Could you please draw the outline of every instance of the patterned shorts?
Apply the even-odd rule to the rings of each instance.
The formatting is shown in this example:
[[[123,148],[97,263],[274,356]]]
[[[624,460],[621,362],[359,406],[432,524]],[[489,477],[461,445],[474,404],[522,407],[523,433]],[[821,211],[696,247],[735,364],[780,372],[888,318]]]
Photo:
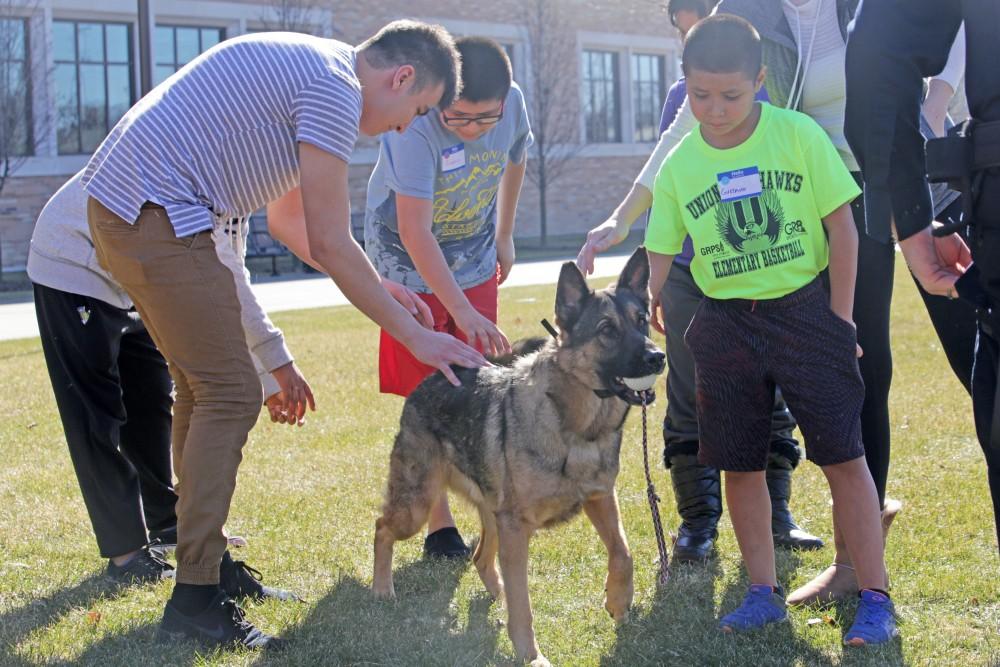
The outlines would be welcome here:
[[[699,462],[719,469],[744,472],[763,470],[766,466],[775,389],[778,385],[804,436],[808,458],[820,466],[838,464],[864,456],[859,419],[865,391],[856,358],[856,329],[831,311],[828,294],[819,279],[779,299],[755,301],[738,299],[720,300],[704,298],[684,336],[696,365],[696,399],[700,439]]]

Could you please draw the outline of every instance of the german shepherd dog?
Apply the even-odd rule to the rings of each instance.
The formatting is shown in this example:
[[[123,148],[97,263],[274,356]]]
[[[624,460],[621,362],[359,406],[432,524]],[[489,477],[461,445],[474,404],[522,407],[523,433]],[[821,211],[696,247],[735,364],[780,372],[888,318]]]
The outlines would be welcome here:
[[[506,595],[509,634],[519,658],[537,665],[548,665],[535,640],[528,590],[528,543],[534,531],[566,521],[584,510],[608,550],[605,608],[617,622],[625,620],[633,598],[633,564],[620,519],[615,488],[624,421],[631,405],[642,401],[638,392],[626,386],[625,379],[645,377],[649,385],[665,368],[665,355],[649,338],[648,258],[642,247],[632,255],[615,285],[594,293],[574,263],[566,262],[560,272],[555,309],[560,336],[507,365],[457,370],[463,386],[454,388],[440,373],[427,378],[406,400],[391,457],[387,489],[381,517],[376,521],[373,592],[380,598],[393,598],[392,557],[394,542],[414,536],[426,523],[430,508],[447,486],[477,506],[482,532],[472,560],[487,590],[495,599]],[[526,343],[521,351],[539,347],[538,341]]]

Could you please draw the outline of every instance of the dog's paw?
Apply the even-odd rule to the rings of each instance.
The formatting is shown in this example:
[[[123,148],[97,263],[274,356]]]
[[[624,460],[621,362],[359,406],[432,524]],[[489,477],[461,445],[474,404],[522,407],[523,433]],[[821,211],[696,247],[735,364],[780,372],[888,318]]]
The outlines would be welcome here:
[[[393,585],[391,583],[387,586],[381,585],[373,585],[372,591],[375,598],[383,600],[392,600],[396,597]]]
[[[541,655],[538,656],[529,662],[530,667],[551,667],[551,664],[548,659]]]
[[[621,603],[613,604],[610,600],[606,600],[604,607],[616,624],[620,625],[628,622],[629,616],[629,605]]]

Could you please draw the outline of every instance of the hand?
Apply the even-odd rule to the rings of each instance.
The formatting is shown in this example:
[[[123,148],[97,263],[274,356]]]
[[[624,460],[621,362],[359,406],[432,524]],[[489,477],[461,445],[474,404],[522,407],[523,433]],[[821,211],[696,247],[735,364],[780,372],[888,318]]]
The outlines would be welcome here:
[[[662,302],[659,294],[652,296],[651,305],[651,315],[650,323],[654,330],[665,336],[665,315]]]
[[[315,412],[315,401],[310,386],[293,361],[281,366],[270,372],[279,384],[281,391],[267,398],[266,403],[272,422],[302,426],[305,422],[306,407]]]
[[[417,329],[415,337],[407,343],[407,347],[418,360],[441,371],[453,386],[461,386],[461,382],[449,366],[453,364],[468,368],[476,368],[489,365],[488,361],[478,351],[449,334]]]
[[[623,241],[628,233],[628,229],[618,225],[616,220],[610,219],[588,232],[586,241],[579,253],[576,262],[581,271],[586,275],[592,274],[594,270],[594,262],[596,255]]]
[[[390,280],[386,278],[382,278],[382,285],[396,301],[400,303],[421,325],[428,329],[433,329],[433,316],[429,307],[415,292],[401,284]]]
[[[453,315],[457,326],[465,335],[470,344],[488,354],[503,355],[511,352],[511,347],[507,338],[497,325],[470,306]]]
[[[952,298],[956,296],[955,283],[972,262],[971,253],[962,238],[956,234],[938,238],[932,236],[930,227],[899,242],[907,263],[914,276],[928,293]]]
[[[498,277],[498,284],[503,284],[508,276],[515,260],[515,249],[513,239],[497,240],[497,256],[499,268]]]

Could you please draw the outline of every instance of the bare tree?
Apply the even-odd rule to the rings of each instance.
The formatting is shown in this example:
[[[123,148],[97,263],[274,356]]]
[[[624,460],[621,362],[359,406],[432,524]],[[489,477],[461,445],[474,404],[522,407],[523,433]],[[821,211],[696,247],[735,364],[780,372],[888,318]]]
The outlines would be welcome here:
[[[316,31],[317,25],[314,15],[323,3],[317,0],[271,0],[268,5],[268,11],[259,18],[266,31],[282,31],[312,33]]]
[[[527,177],[539,191],[540,243],[546,245],[548,224],[547,195],[551,186],[565,173],[565,169],[582,149],[583,143],[579,137],[578,77],[574,67],[574,32],[563,17],[557,0],[522,0],[529,58],[529,79],[525,95],[536,146],[527,170]]]
[[[35,62],[30,50],[28,22],[38,3],[28,0],[0,0],[0,193],[2,193],[9,179],[35,150],[36,129],[39,136],[44,136],[43,121],[49,116],[42,110],[32,108],[33,85],[44,85],[47,80],[47,73],[44,62]]]

